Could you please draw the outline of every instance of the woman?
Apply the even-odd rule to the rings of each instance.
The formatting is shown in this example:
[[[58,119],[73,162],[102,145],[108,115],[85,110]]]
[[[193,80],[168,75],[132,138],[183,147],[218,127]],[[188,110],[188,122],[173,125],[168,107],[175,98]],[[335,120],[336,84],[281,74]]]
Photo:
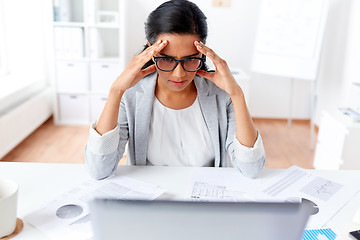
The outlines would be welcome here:
[[[111,86],[107,101],[98,122],[92,125],[86,150],[86,162],[93,177],[97,179],[105,178],[115,171],[128,141],[128,149],[127,162],[134,165],[205,166],[224,167],[229,165],[228,161],[247,177],[257,178],[266,161],[261,137],[255,128],[248,111],[243,92],[234,79],[225,61],[218,56],[215,52],[204,44],[207,36],[207,24],[205,15],[195,4],[186,0],[174,0],[163,3],[149,15],[145,28],[148,43],[143,52],[132,59],[126,68]],[[205,56],[212,60],[216,68],[215,72],[206,72]]]

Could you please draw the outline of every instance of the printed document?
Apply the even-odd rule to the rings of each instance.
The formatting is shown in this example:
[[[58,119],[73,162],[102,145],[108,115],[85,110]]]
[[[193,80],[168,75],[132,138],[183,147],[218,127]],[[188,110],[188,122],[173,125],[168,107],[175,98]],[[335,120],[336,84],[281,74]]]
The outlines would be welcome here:
[[[96,198],[127,199],[132,199],[153,200],[166,191],[158,186],[139,181],[123,176],[113,176],[103,180],[98,181],[90,179],[75,187],[29,215],[25,216],[24,220],[40,230],[52,239],[91,239],[92,234],[89,211],[89,202]]]
[[[191,187],[189,195],[191,200],[196,201],[227,201],[234,202],[249,201],[253,200],[252,193],[261,187],[261,179],[250,179],[245,177],[234,168],[228,168],[225,172],[223,168],[220,170],[216,168],[200,168],[194,172],[193,177],[193,183]]]
[[[360,190],[360,186],[346,184],[321,177],[307,170],[294,166],[290,168],[272,175],[266,175],[256,179],[250,179],[245,177],[234,168],[220,171],[215,168],[203,168],[194,172],[192,186],[190,186],[188,197],[194,201],[226,201],[239,202],[243,201],[266,202],[292,202],[307,201],[313,206],[312,211],[313,215],[310,217],[307,228],[317,229],[321,228]]]
[[[304,201],[309,201],[313,206],[313,214],[309,219],[307,227],[310,228],[322,228],[331,218],[334,215],[359,191],[359,187],[354,185],[343,184],[340,182],[336,182],[316,175],[307,170],[294,166],[293,166],[288,169],[267,182],[262,187],[262,189],[259,195],[265,194],[267,196],[277,198],[290,198],[288,197],[300,198]]]

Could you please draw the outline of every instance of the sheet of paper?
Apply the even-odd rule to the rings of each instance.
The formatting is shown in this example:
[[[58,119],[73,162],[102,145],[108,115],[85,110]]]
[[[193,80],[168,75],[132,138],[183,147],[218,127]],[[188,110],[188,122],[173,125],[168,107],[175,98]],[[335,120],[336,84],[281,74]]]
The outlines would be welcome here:
[[[292,197],[306,199],[313,204],[313,214],[310,218],[307,227],[310,228],[322,228],[330,219],[334,215],[359,191],[359,187],[354,185],[348,185],[333,181],[330,179],[326,179],[316,175],[307,170],[302,169],[298,167],[293,166],[275,177],[262,186],[261,192],[259,192],[259,196],[265,195],[270,197],[279,198],[283,198]]]
[[[227,169],[227,171],[219,170],[215,168],[203,168],[194,172],[193,177],[193,181],[188,194],[189,198],[195,201],[230,201],[239,202],[244,201],[267,202],[289,202],[309,201],[313,206],[313,214],[310,218],[307,227],[314,229],[320,229],[360,190],[359,186],[345,184],[321,177],[307,170],[294,166],[275,175],[270,176],[265,179],[251,179],[244,177],[235,169]]]
[[[260,179],[250,179],[245,177],[235,169],[233,168],[226,169],[226,171],[223,169],[220,170],[216,168],[201,168],[194,172],[193,177],[193,182],[190,187],[189,198],[195,201],[230,201],[235,202],[244,201],[248,201],[252,200],[252,193],[255,189],[259,189],[261,187],[261,183]]]
[[[157,186],[132,179],[127,177],[119,176],[113,176],[104,180],[98,181],[90,179],[75,187],[29,215],[25,216],[24,220],[40,230],[52,239],[91,239],[92,235],[88,203],[95,198],[130,199],[137,199],[152,200],[164,193],[164,190]]]

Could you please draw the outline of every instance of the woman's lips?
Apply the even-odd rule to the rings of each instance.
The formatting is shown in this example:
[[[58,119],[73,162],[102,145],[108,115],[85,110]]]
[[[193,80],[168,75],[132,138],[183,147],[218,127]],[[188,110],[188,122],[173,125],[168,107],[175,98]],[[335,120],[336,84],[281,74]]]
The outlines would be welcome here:
[[[181,87],[183,85],[185,85],[183,84],[187,81],[174,81],[170,80],[170,81],[173,85],[177,87]]]

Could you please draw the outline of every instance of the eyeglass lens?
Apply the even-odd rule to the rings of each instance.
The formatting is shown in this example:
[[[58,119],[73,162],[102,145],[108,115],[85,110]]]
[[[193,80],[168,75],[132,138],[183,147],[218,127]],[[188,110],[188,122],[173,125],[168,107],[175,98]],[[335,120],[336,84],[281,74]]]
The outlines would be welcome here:
[[[157,65],[159,69],[167,71],[170,71],[174,69],[177,63],[174,59],[170,58],[162,58],[164,59],[160,59],[157,61]],[[185,70],[190,71],[197,71],[201,66],[201,60],[199,59],[193,58],[189,58],[183,62],[183,66]]]

